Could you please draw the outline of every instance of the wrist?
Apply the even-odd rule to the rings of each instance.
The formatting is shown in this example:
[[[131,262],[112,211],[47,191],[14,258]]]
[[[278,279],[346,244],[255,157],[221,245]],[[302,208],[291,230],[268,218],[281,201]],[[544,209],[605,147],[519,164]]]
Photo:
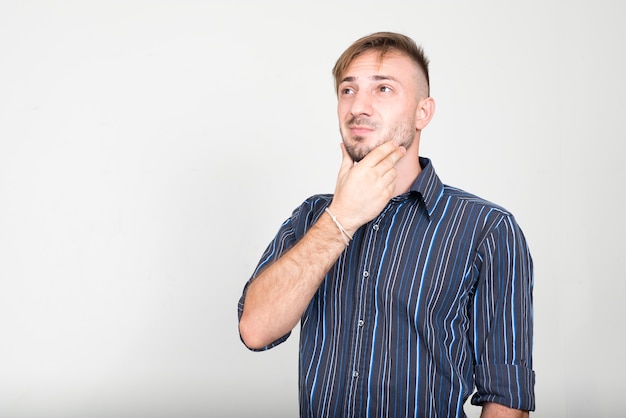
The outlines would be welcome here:
[[[355,235],[353,234],[365,223],[358,219],[358,215],[352,210],[347,211],[340,205],[336,205],[334,201],[332,201],[328,208],[333,214],[341,224],[345,231],[351,236]]]
[[[347,247],[352,239],[352,234],[347,231],[344,227],[341,222],[335,215],[331,210],[328,206],[325,210],[325,211],[330,217],[340,233]]]

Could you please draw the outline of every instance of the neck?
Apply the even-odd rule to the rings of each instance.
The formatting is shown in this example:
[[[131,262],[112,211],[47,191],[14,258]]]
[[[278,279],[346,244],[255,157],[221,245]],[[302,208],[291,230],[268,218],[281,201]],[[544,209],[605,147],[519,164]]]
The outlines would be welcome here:
[[[416,137],[404,156],[396,163],[397,177],[394,192],[394,197],[407,192],[410,188],[421,171],[421,167],[419,161],[419,137]]]

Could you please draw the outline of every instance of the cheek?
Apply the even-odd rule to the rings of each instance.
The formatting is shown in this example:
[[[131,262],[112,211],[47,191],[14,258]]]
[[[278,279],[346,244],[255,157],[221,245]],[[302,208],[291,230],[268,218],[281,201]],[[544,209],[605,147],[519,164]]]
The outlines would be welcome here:
[[[337,116],[339,121],[344,121],[349,113],[349,108],[344,104],[339,103],[337,107]]]

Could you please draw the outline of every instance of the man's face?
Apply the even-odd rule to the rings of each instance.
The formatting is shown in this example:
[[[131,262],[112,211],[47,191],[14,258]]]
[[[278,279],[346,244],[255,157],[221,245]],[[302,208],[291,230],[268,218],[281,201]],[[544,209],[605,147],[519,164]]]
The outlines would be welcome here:
[[[338,86],[338,116],[341,134],[348,153],[354,161],[359,161],[378,145],[392,140],[408,149],[416,135],[416,121],[418,105],[418,83],[419,73],[415,64],[406,56],[393,52],[387,53],[381,60],[378,51],[369,51],[357,57],[346,70]]]

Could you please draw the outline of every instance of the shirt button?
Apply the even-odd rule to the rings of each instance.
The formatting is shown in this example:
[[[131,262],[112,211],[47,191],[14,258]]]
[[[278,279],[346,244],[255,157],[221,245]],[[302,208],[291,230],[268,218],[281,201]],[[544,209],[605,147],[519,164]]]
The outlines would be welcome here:
[[[363,327],[364,323],[364,322],[363,320],[359,320],[358,323],[358,325],[359,327]]]
[[[374,224],[373,227],[374,230],[377,231],[379,230],[379,226],[378,224]]]
[[[353,371],[352,376],[354,377],[352,378],[357,378],[359,375],[358,371]]]
[[[363,273],[363,277],[366,278],[370,277],[369,276],[369,273],[366,269]]]

